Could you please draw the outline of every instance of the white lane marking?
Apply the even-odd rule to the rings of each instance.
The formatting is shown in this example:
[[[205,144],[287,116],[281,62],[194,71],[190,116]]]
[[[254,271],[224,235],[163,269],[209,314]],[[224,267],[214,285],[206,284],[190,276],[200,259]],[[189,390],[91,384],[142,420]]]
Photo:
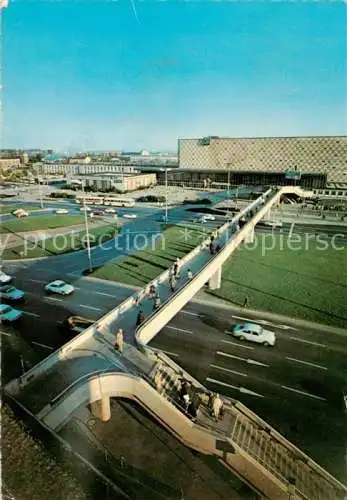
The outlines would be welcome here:
[[[321,347],[327,348],[327,345],[319,343],[313,341],[309,341],[304,339],[291,336],[290,339],[293,340],[304,343]]]
[[[234,389],[239,390],[239,387],[219,381],[215,379],[207,377],[206,379],[209,383],[210,382],[221,385],[227,387],[233,388]]]
[[[291,329],[292,330],[298,330],[295,328],[287,325],[274,323],[269,321],[260,319],[252,318],[247,318],[233,315],[232,317],[236,319],[239,319],[248,322],[253,323],[257,323],[266,325],[270,325],[276,328],[279,328],[287,330]]]
[[[273,326],[275,326],[275,327],[284,329],[289,330],[289,329],[292,330],[296,330],[298,329],[287,325],[280,324],[278,325],[274,324]]]
[[[186,330],[171,326],[167,326],[164,328],[166,328],[182,332],[188,334],[194,334],[194,332]]]
[[[314,367],[324,370],[327,370],[328,368],[324,366],[320,365],[305,361],[294,358],[288,357],[285,358],[288,359],[288,360],[303,364]]]
[[[290,391],[295,392],[299,394],[307,396],[316,399],[321,400],[325,400],[327,399],[319,396],[318,396],[302,391],[286,386],[284,386],[282,385],[281,387]]]
[[[7,336],[11,336],[11,334],[6,332],[0,331],[0,334],[3,335]]]
[[[170,356],[180,357],[179,356],[179,354],[164,350],[161,349],[161,351]]]
[[[46,283],[46,281],[33,279],[28,279],[28,281],[29,281],[42,284]]]
[[[23,311],[23,314],[25,314],[35,317],[39,318],[40,316],[41,315],[31,312],[27,311]]]
[[[95,307],[81,304],[79,304],[79,307],[87,308],[88,309],[98,311],[102,311],[102,309],[100,308]]]
[[[211,364],[210,367],[223,371],[237,375],[244,376],[242,377],[246,377],[249,375],[240,372],[231,370],[223,367],[221,367],[217,365]]]
[[[263,398],[264,396],[255,392],[250,390],[243,387],[237,387],[230,384],[225,383],[215,379],[210,378],[206,378],[207,381],[220,385],[238,390],[240,392],[245,394],[252,395]]]
[[[103,296],[112,297],[110,298],[115,298],[115,295],[114,294],[110,294],[102,292],[93,292],[96,294]]]
[[[253,319],[242,317],[234,315],[232,315],[232,318],[238,319],[249,322],[255,321]]]
[[[46,299],[53,301],[55,301],[62,302],[63,300],[64,299],[53,297],[46,297]]]
[[[217,351],[216,354],[226,357],[236,359],[247,362],[249,364],[257,365],[260,366],[269,367],[269,365],[268,365],[252,359],[248,359],[237,356],[222,352],[223,351]]]
[[[200,317],[201,315],[197,313],[190,312],[188,311],[182,310],[179,312],[186,314],[188,314],[194,316]]]
[[[243,345],[243,344],[230,341],[226,340],[221,340],[221,342],[233,345],[250,350],[253,350],[254,348],[254,347]],[[230,334],[230,332],[226,332],[228,331],[224,332]]]
[[[54,350],[54,348],[50,346],[44,345],[46,344],[40,344],[42,343],[32,341],[32,345],[33,344],[46,348],[50,350]]]

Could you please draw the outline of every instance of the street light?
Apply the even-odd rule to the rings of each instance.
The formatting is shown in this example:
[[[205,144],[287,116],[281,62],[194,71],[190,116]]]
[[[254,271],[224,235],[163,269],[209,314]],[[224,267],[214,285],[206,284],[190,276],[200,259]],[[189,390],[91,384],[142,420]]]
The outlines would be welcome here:
[[[168,177],[167,175],[168,171],[173,170],[170,168],[166,168],[164,169],[162,168],[159,170],[164,171],[165,169],[165,222],[167,225],[168,219]]]
[[[92,264],[91,257],[90,240],[89,233],[88,220],[86,207],[85,200],[84,181],[82,181],[81,187],[82,185],[83,199],[83,208],[85,221],[85,225],[87,240],[87,250],[89,266],[89,272],[92,272],[93,269]]]

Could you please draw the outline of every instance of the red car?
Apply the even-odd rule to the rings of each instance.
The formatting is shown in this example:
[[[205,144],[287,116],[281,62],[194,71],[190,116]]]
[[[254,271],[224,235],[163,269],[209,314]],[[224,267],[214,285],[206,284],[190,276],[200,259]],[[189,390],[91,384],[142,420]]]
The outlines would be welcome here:
[[[96,210],[92,212],[93,214],[93,215],[97,216],[101,216],[105,215],[105,212],[102,210]]]

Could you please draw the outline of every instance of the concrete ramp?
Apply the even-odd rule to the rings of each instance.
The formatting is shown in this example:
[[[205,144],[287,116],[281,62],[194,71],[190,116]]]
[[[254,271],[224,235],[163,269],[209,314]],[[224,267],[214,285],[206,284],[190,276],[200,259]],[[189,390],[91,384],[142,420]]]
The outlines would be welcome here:
[[[154,370],[151,379],[147,381],[140,377],[122,373],[104,373],[94,376],[57,397],[54,404],[40,417],[48,426],[57,431],[63,426],[77,406],[88,403],[94,403],[106,398],[118,397],[131,399],[139,404],[164,427],[185,445],[202,453],[219,457],[221,462],[249,484],[265,498],[279,500],[292,498],[311,500],[344,500],[347,494],[346,488],[266,424],[239,403],[226,402],[223,418],[217,423],[213,420],[206,402],[200,405],[196,420],[192,420],[179,406],[175,390],[177,386],[171,372],[167,373],[162,372],[162,380],[158,380],[158,372]],[[291,496],[292,487],[290,482],[295,482],[295,495]],[[154,385],[160,387],[160,393]]]

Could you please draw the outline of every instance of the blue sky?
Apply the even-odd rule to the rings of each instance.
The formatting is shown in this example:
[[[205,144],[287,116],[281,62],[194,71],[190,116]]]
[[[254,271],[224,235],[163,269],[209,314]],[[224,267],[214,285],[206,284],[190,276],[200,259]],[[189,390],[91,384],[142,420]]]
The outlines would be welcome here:
[[[336,135],[346,134],[346,4],[341,1],[319,2],[250,1],[234,2],[188,1],[120,0],[116,1],[86,0],[54,1],[16,0],[3,13],[3,91],[4,125],[2,147],[51,147],[61,151],[72,149],[131,149],[176,150],[178,137],[213,135],[236,136]]]

